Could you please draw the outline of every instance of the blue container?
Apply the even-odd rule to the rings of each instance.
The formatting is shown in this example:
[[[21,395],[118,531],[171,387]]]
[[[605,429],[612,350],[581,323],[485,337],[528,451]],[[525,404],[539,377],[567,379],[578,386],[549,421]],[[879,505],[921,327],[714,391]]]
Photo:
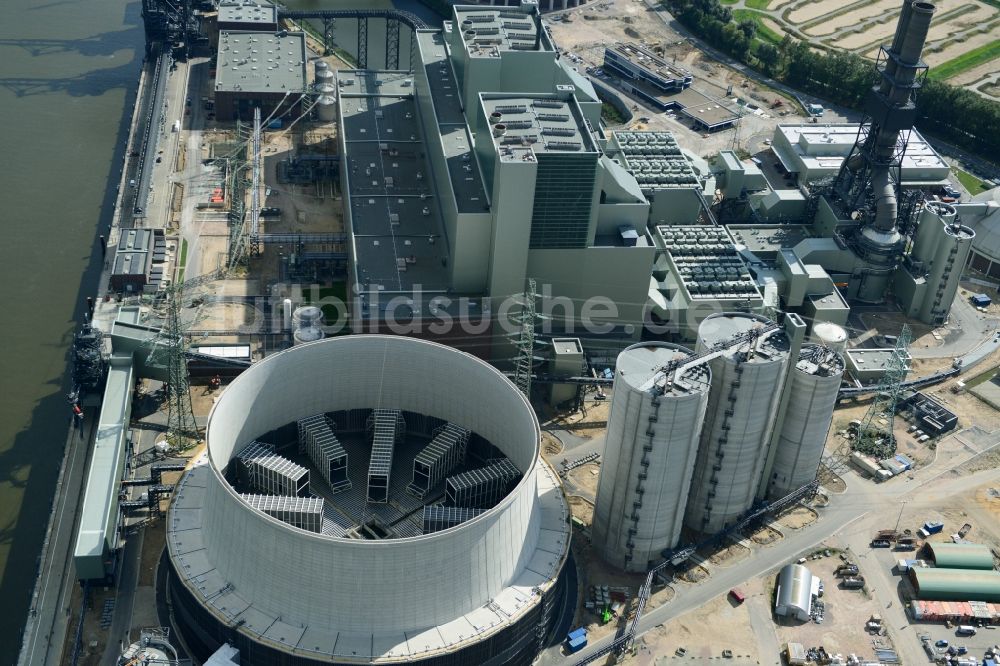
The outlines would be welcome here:
[[[580,627],[568,633],[567,640],[572,641],[572,640],[581,636],[586,636],[586,628]]]
[[[587,639],[585,635],[583,636],[579,636],[569,641],[568,645],[570,653],[574,653],[577,652],[587,645]]]
[[[925,531],[929,534],[935,534],[940,533],[943,529],[944,525],[940,522],[926,522],[923,527]]]
[[[281,129],[283,123],[281,118],[276,118],[268,123],[268,129]]]

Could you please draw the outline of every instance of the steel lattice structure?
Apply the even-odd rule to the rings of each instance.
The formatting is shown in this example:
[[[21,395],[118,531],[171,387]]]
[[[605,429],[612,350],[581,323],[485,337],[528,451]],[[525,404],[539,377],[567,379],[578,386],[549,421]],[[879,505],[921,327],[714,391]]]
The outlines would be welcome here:
[[[194,414],[191,400],[188,368],[187,364],[185,326],[182,320],[181,312],[184,296],[189,290],[213,281],[222,276],[217,272],[212,272],[187,281],[177,283],[166,289],[163,295],[164,303],[163,321],[157,336],[153,341],[147,360],[148,364],[165,368],[167,376],[168,412],[168,435],[173,446],[179,447],[184,440],[199,440],[201,436]]]
[[[527,281],[527,288],[523,295],[524,300],[521,312],[513,317],[521,327],[517,341],[513,344],[519,349],[515,364],[514,383],[530,401],[532,374],[532,368],[534,357],[535,325],[537,317],[536,310],[537,293],[535,280],[530,277]]]
[[[895,454],[896,444],[893,432],[893,423],[900,395],[909,369],[908,364],[909,355],[907,350],[911,340],[911,331],[905,324],[899,335],[891,357],[876,391],[874,399],[859,427],[854,445],[855,450],[884,459]],[[882,424],[883,419],[887,424]]]

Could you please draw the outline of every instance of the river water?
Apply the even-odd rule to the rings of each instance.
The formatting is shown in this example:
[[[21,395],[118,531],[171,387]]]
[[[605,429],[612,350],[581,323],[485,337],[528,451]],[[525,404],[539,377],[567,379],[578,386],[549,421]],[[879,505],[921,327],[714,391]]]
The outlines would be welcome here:
[[[65,441],[69,419],[67,362],[73,333],[84,312],[84,298],[95,291],[101,262],[97,238],[110,223],[114,192],[143,56],[143,33],[138,0],[6,0],[0,28],[0,217],[0,405],[0,665],[15,663]],[[434,14],[415,0],[292,0],[286,4],[296,8],[390,7],[394,4],[433,21]]]

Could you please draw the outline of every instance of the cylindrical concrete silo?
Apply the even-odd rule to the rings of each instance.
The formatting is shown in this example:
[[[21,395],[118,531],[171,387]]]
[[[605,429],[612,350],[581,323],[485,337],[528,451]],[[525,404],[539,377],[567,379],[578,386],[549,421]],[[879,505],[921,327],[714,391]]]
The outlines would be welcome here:
[[[619,354],[593,524],[593,543],[608,563],[628,571],[646,571],[650,561],[658,559],[664,549],[676,546],[680,537],[686,503],[710,386],[710,369],[704,364],[686,368],[679,365],[692,354],[683,347],[661,343],[641,343],[628,348]]]
[[[803,345],[786,390],[789,394],[788,403],[775,445],[774,461],[768,481],[767,493],[769,498],[776,499],[784,496],[814,480],[822,457],[845,367],[844,359],[838,351],[817,345]]]
[[[712,373],[711,390],[685,516],[685,525],[698,533],[714,533],[733,523],[753,505],[767,457],[788,360],[789,340],[780,328],[761,334],[752,333],[773,324],[765,318],[747,313],[721,313],[707,317],[699,326],[696,352],[704,353],[721,344],[738,339],[743,341],[729,346],[710,362]]]

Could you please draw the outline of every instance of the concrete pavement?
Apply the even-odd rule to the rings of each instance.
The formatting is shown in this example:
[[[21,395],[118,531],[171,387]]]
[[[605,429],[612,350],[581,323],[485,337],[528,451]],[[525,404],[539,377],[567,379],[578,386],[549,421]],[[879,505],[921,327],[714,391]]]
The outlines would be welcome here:
[[[756,547],[750,558],[730,567],[713,569],[711,577],[696,585],[677,584],[674,598],[669,603],[645,613],[638,626],[637,637],[659,625],[698,607],[749,579],[754,578],[797,558],[831,536],[837,536],[855,554],[864,575],[874,581],[874,595],[883,608],[889,634],[904,662],[918,664],[927,660],[914,631],[910,629],[903,605],[895,593],[897,582],[889,574],[893,554],[883,555],[888,561],[879,563],[869,547],[871,536],[878,529],[889,527],[887,521],[894,522],[902,503],[912,506],[937,506],[942,499],[995,479],[1000,479],[1000,469],[991,468],[966,476],[952,476],[950,472],[975,458],[1000,447],[1000,439],[991,435],[981,448],[968,448],[968,455],[949,458],[947,465],[932,464],[907,476],[880,485],[861,479],[851,471],[845,472],[846,492],[832,496],[828,507],[818,509],[820,519],[797,531],[784,530],[786,537],[769,547]],[[548,649],[539,659],[539,665],[574,663],[609,645],[614,637],[610,636],[593,643],[569,659],[562,656],[558,647]],[[766,619],[770,622],[770,608]]]

